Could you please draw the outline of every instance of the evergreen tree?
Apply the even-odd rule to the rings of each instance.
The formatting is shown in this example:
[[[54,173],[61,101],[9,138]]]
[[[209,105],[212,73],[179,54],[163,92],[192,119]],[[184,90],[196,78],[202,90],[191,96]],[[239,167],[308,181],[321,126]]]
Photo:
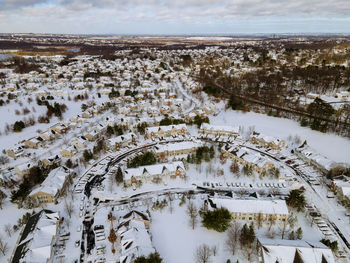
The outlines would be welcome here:
[[[117,183],[122,183],[123,181],[123,175],[122,170],[120,166],[119,165],[117,171],[116,175],[116,179]]]
[[[240,240],[241,246],[247,246],[248,242],[249,229],[248,228],[247,224],[244,224],[241,231]]]
[[[211,159],[214,158],[215,154],[215,151],[213,146],[211,146],[209,150],[210,157]]]
[[[297,239],[301,240],[303,236],[303,232],[301,227],[299,227],[296,232],[296,235]]]
[[[297,209],[298,212],[303,211],[306,204],[306,201],[304,196],[300,191],[296,190],[292,190],[289,194],[287,198],[286,199],[287,204],[292,207]]]
[[[295,240],[295,232],[293,231],[292,230],[289,234],[288,238],[290,239],[288,240]]]
[[[223,208],[218,208],[220,209],[216,209],[213,211],[208,211],[203,214],[203,218],[202,222],[203,226],[207,228],[208,229],[212,229],[219,232],[224,232],[229,226],[230,222],[232,218],[230,213],[227,209]]]

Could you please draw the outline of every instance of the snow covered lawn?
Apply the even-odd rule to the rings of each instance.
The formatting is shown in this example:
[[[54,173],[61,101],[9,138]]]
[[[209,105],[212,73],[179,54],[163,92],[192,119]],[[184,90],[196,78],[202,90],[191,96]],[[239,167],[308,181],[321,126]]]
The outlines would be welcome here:
[[[151,229],[153,240],[153,244],[164,260],[164,262],[171,263],[177,263],[181,262],[186,263],[195,262],[195,256],[196,248],[204,243],[211,247],[215,245],[217,246],[217,253],[216,257],[212,257],[212,262],[225,262],[229,257],[228,253],[225,249],[224,245],[226,236],[225,233],[219,233],[215,231],[210,231],[205,228],[201,227],[199,223],[193,231],[189,224],[189,218],[186,213],[186,204],[179,208],[178,204],[174,204],[174,213],[171,214],[166,207],[162,212],[157,211],[152,213],[152,218]]]
[[[318,131],[311,130],[310,128],[300,126],[298,122],[291,120],[282,118],[278,118],[252,112],[244,113],[240,111],[226,110],[228,111],[222,111],[216,116],[210,116],[210,123],[214,125],[221,125],[242,126],[247,130],[249,126],[255,126],[255,130],[264,134],[277,137],[286,140],[289,135],[295,136],[296,135],[300,136],[301,140],[307,140],[307,143],[319,153],[337,162],[345,162],[350,163],[350,139],[328,133],[322,133]]]

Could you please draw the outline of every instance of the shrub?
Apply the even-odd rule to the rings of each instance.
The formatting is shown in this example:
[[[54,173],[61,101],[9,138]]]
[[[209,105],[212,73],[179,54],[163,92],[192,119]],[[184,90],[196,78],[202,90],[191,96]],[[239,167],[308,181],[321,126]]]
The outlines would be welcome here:
[[[92,159],[93,157],[93,153],[89,150],[84,150],[83,155],[84,159],[86,162]]]
[[[66,161],[66,165],[68,168],[72,168],[73,167],[73,163],[72,163],[71,159],[69,159]]]
[[[336,252],[338,249],[338,243],[335,239],[335,241],[331,241],[327,239],[321,239],[320,242],[324,244],[328,247],[334,252]]]
[[[146,152],[146,153],[137,156],[127,163],[128,168],[135,168],[141,166],[147,165],[151,165],[156,163],[156,158],[154,154],[155,153],[150,152]]]
[[[207,85],[208,86],[204,86],[203,89],[203,91],[209,95],[211,95],[215,97],[219,97],[220,95],[220,89],[218,88]]]
[[[141,122],[143,123],[139,123],[137,126],[137,131],[141,134],[145,134],[145,130],[147,126],[148,128],[148,126],[147,122]]]
[[[149,254],[147,258],[144,256],[139,257],[135,259],[134,263],[162,263],[163,261],[159,254],[157,252]]]
[[[300,191],[296,190],[292,190],[289,194],[287,198],[286,199],[287,204],[292,207],[297,209],[298,212],[303,211],[306,204],[306,201],[304,196]]]
[[[202,123],[209,123],[209,118],[207,117],[202,117],[198,115],[197,114],[194,118],[194,124],[196,124],[198,128],[200,127]]]
[[[227,209],[223,208],[219,208],[212,211],[208,211],[202,214],[202,225],[208,229],[212,229],[218,232],[222,232],[226,231],[230,224],[230,222],[232,218],[230,213]]]
[[[21,132],[23,128],[24,130],[25,126],[25,125],[23,121],[17,121],[14,123],[13,130],[16,132]]]

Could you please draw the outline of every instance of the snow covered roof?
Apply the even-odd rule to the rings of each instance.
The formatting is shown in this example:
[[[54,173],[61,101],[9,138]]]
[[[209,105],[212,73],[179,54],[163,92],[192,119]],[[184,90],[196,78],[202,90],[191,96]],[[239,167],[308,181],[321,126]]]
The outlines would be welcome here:
[[[159,153],[167,151],[177,151],[189,149],[200,147],[200,144],[195,142],[189,141],[186,141],[182,142],[174,143],[170,143],[163,145],[158,145],[156,149],[155,150],[156,153]]]
[[[348,186],[341,186],[342,191],[343,195],[348,197],[349,199],[350,197],[350,185]]]
[[[120,236],[121,251],[120,262],[125,263],[131,263],[135,258],[142,256],[147,256],[150,254],[156,252],[152,245],[151,239],[149,234],[144,223],[144,222],[134,219],[128,220],[128,226],[126,231],[124,227],[120,228],[119,227],[118,236]]]
[[[311,263],[317,263],[321,262],[330,263],[335,263],[334,258],[331,250],[323,244],[319,242],[311,242],[300,240],[285,240],[273,239],[259,238],[259,242],[262,246],[261,253],[262,251],[263,262],[268,263],[291,263],[296,262]]]
[[[270,136],[259,133],[260,134],[256,134],[252,135],[252,137],[256,137],[255,138],[263,140],[265,142],[272,142],[276,144],[280,143],[282,141],[278,138],[277,138]]]
[[[222,131],[224,132],[233,133],[239,134],[239,127],[229,126],[223,126],[211,125],[207,123],[203,123],[200,128],[202,130]]]
[[[112,138],[108,139],[109,143],[113,145],[116,143],[121,143],[127,141],[132,140],[132,138],[136,138],[136,135],[133,133],[128,133]]]
[[[59,219],[59,213],[47,210],[43,210],[38,213],[31,216],[28,221],[22,233],[22,235],[19,241],[19,244],[16,248],[12,259],[12,263],[23,262],[47,262],[51,255],[51,246],[53,238],[56,234],[57,228],[57,223]]]
[[[70,173],[69,169],[66,168],[62,166],[51,171],[43,182],[42,182],[40,186],[32,191],[29,196],[31,196],[39,192],[42,192],[50,194],[54,196],[55,196],[58,191],[58,190],[62,189],[64,183],[66,179],[66,178]]]
[[[238,213],[250,213],[257,214],[255,213],[272,214],[277,214],[288,215],[288,209],[285,200],[248,200],[232,199],[216,198],[212,198],[213,203],[218,207],[223,207],[227,209],[231,212]]]
[[[146,130],[147,133],[155,132],[159,132],[161,130],[165,132],[173,130],[173,129],[178,130],[184,129],[187,130],[187,128],[186,124],[179,124],[177,125],[160,126],[151,127],[147,127]]]
[[[305,143],[303,145],[297,148],[297,150],[307,158],[313,161],[321,166],[328,171],[332,169],[336,164],[335,162],[320,154],[316,152],[310,147]]]
[[[176,162],[163,164],[157,164],[153,165],[143,166],[136,168],[130,168],[125,170],[124,175],[124,179],[131,179],[131,177],[138,177],[142,176],[146,172],[152,176],[153,175],[159,175],[163,173],[164,169],[166,169],[170,172],[175,172],[178,168],[179,167],[183,169],[184,169],[184,167],[183,162],[179,161]]]

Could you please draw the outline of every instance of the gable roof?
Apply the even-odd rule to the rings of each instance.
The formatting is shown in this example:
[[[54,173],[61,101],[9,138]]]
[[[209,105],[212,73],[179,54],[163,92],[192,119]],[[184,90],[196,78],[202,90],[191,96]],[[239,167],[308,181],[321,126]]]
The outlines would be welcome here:
[[[67,177],[70,173],[69,169],[62,166],[59,167],[51,171],[43,182],[42,182],[40,186],[32,191],[29,196],[36,194],[34,193],[42,192],[50,194],[54,196],[55,196],[58,191],[58,190],[62,189],[64,183]]]
[[[184,169],[184,163],[180,161],[175,161],[177,162],[162,164],[157,164],[153,165],[143,166],[136,168],[129,168],[124,171],[124,179],[130,179],[133,177],[139,177],[143,175],[147,172],[150,176],[158,175],[162,174],[165,169],[166,169],[170,172],[174,172],[179,168]]]
[[[322,262],[329,263],[335,263],[334,258],[331,250],[323,244],[319,242],[312,242],[301,240],[281,240],[275,239],[259,238],[258,240],[262,247],[261,251],[263,259],[265,263],[274,263],[278,262],[283,263],[318,263]]]
[[[47,262],[51,255],[51,245],[53,237],[56,235],[57,225],[59,218],[59,213],[48,210],[43,210],[31,216],[28,221],[22,232],[18,245],[15,249],[13,257],[11,263],[27,262]]]

